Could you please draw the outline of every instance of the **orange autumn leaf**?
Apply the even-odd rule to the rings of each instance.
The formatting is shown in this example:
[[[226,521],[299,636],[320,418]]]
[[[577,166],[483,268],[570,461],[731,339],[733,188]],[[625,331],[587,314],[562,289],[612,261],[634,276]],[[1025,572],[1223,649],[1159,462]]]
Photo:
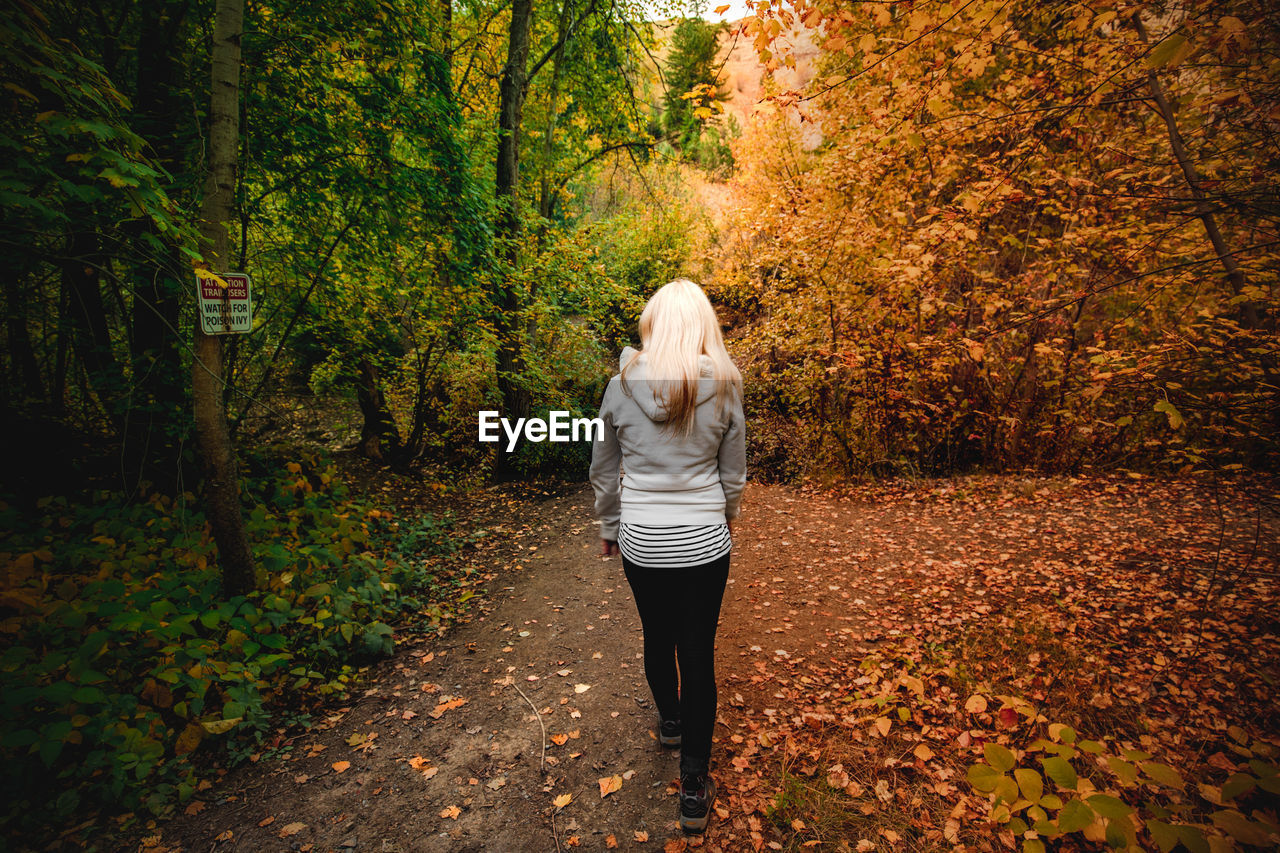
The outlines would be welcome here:
[[[427,714],[434,719],[438,719],[446,712],[461,706],[467,702],[466,698],[456,697],[437,704],[433,710]]]
[[[644,830],[636,830],[633,834],[634,840],[639,843],[646,843],[649,839],[649,833]]]
[[[335,772],[341,774],[351,767],[350,761],[343,760],[332,763],[332,768]]]
[[[614,775],[607,777],[601,777],[598,781],[601,799],[620,790],[624,781],[620,775]]]
[[[561,809],[568,805],[572,800],[573,796],[570,792],[556,796],[553,801],[553,804],[557,809]]]
[[[568,734],[555,734],[550,737],[550,740],[556,745],[563,745],[568,741]]]

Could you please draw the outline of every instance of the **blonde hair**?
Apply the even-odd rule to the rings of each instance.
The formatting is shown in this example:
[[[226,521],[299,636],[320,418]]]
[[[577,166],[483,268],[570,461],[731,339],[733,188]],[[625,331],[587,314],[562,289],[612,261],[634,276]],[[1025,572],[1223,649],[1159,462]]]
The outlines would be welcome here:
[[[700,373],[700,356],[705,355],[711,360],[712,378],[717,382],[716,405],[723,414],[735,393],[740,398],[742,391],[742,377],[726,350],[715,310],[702,289],[690,280],[681,278],[672,281],[658,289],[649,299],[640,317],[641,350],[647,361],[646,379],[656,382],[655,397],[667,410],[667,423],[677,431],[687,432],[692,428],[697,404]],[[629,370],[638,360],[634,356],[621,370],[624,388]]]

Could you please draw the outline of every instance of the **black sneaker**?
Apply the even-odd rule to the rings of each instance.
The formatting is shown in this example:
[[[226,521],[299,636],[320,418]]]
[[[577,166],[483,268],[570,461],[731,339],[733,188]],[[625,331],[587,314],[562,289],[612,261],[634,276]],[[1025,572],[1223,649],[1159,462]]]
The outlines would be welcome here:
[[[682,741],[682,729],[680,720],[660,720],[659,732],[658,737],[660,745],[665,748],[680,748]]]
[[[682,776],[679,795],[680,805],[680,813],[679,822],[681,829],[687,833],[702,834],[706,829],[716,793],[714,782],[705,772],[689,776]]]

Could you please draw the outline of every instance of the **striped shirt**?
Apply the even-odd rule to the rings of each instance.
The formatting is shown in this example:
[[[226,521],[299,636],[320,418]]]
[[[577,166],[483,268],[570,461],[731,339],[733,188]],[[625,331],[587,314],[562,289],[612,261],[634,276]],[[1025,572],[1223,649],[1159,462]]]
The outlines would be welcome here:
[[[639,566],[655,568],[680,568],[697,566],[716,560],[730,552],[732,543],[728,524],[667,526],[628,524],[624,522],[619,525],[617,544],[622,554],[631,562]]]

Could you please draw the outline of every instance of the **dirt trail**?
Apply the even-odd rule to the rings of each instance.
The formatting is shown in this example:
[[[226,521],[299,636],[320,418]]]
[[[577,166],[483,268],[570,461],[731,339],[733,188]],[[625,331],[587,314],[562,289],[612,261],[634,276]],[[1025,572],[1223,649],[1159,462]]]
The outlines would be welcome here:
[[[826,718],[856,691],[863,658],[906,642],[950,644],[1004,613],[1034,613],[1077,653],[1092,655],[1070,688],[1099,710],[1120,703],[1207,730],[1225,718],[1253,719],[1268,702],[1270,673],[1280,672],[1280,634],[1275,629],[1280,532],[1270,516],[1260,528],[1249,503],[1187,483],[1146,480],[1034,480],[976,478],[856,491],[843,498],[774,486],[748,485],[716,647],[720,704],[713,763],[723,793],[707,837],[686,842],[710,850],[781,849],[786,830],[769,822],[781,764],[798,759],[786,749],[788,735]],[[589,487],[571,486],[561,495],[521,497],[486,489],[460,511],[462,532],[489,531],[471,561],[494,577],[473,619],[435,640],[402,640],[396,655],[371,672],[367,691],[296,742],[292,754],[240,768],[200,796],[206,806],[161,828],[160,845],[170,851],[515,851],[684,849],[673,795],[679,760],[657,746],[654,711],[643,675],[638,617],[618,559],[601,559]],[[877,764],[862,781],[867,791],[853,805],[871,820],[887,812],[919,813],[910,779],[926,779],[950,807],[964,799],[953,767],[975,760],[967,732],[992,735],[999,722],[957,713],[955,721],[910,733],[903,752],[928,739],[939,760]],[[916,850],[946,849],[936,820],[912,827]],[[1045,699],[1045,673],[1019,662],[1018,682],[1032,699]],[[1233,578],[1225,608],[1191,619],[1222,577]],[[1196,702],[1178,683],[1195,683],[1216,702]],[[618,775],[621,788],[602,798],[598,781]],[[796,772],[810,775],[821,769],[811,757]],[[1179,748],[1183,735],[1173,727],[1169,749]]]
[[[164,843],[187,850],[540,851],[580,845],[580,849],[606,849],[611,835],[620,849],[655,849],[678,832],[670,784],[678,774],[677,755],[660,749],[654,731],[655,716],[640,661],[640,624],[618,558],[600,559],[588,490],[578,490],[528,508],[533,518],[512,519],[489,528],[491,535],[515,535],[493,557],[511,566],[514,555],[525,555],[524,568],[501,572],[491,585],[487,611],[438,640],[404,647],[382,666],[363,695],[329,719],[333,727],[298,741],[291,759],[263,761],[230,774],[204,812],[175,821],[163,830]],[[598,779],[622,775],[622,788],[602,799]],[[571,793],[572,802],[552,816],[555,797]],[[543,732],[529,702],[538,708],[547,737],[543,771]],[[338,774],[332,765],[343,760],[351,766]],[[440,814],[457,806],[456,818]],[[230,840],[215,840],[229,830]]]

